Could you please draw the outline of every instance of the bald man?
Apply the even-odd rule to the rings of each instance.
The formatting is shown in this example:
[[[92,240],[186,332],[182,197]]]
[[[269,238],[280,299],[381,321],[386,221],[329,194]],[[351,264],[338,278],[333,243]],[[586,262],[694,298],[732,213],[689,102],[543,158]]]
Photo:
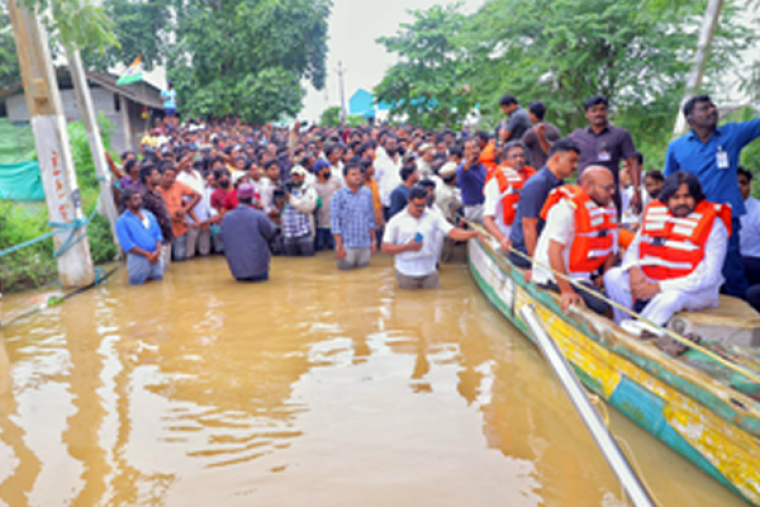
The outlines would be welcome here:
[[[560,293],[562,310],[566,310],[571,304],[582,304],[599,314],[611,314],[610,305],[597,296],[601,293],[602,277],[598,276],[592,281],[592,277],[613,267],[617,254],[617,213],[613,198],[615,187],[614,176],[605,166],[589,166],[582,174],[578,185],[565,185],[553,190],[542,209],[541,216],[546,222],[538,242],[534,256],[533,282],[542,287]],[[564,276],[583,285],[589,290],[578,289],[567,281]]]

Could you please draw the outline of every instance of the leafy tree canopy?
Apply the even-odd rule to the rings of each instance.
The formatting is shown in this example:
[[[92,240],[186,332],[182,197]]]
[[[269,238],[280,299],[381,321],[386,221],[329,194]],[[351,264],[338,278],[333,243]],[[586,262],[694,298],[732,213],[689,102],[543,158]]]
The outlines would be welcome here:
[[[297,114],[300,110],[305,93],[301,83],[305,78],[318,89],[323,89],[326,73],[325,62],[327,47],[327,21],[332,5],[331,0],[104,0],[104,6],[107,13],[119,22],[114,30],[122,44],[121,50],[109,49],[88,55],[87,62],[101,69],[118,62],[129,63],[140,53],[147,68],[162,64],[167,65],[168,77],[173,81],[178,94],[178,104],[183,114],[192,116],[237,114],[252,122],[262,123]]]
[[[466,23],[466,17],[459,12],[460,3],[447,6],[435,6],[426,11],[409,11],[415,20],[409,24],[403,24],[395,36],[378,38],[377,42],[385,46],[387,51],[398,55],[400,61],[387,71],[384,78],[374,91],[378,100],[392,105],[390,116],[405,116],[411,123],[425,127],[447,126],[461,122],[475,104],[474,96],[468,92],[467,80],[469,67],[469,53],[454,39]]]
[[[617,123],[629,128],[642,151],[657,165],[662,159],[693,59],[706,3],[656,0],[488,0],[479,10],[468,16],[463,15],[458,5],[432,8],[423,12],[414,12],[414,23],[402,27],[395,37],[383,38],[377,41],[399,55],[400,62],[389,69],[375,91],[379,98],[389,103],[406,96],[409,100],[396,105],[393,112],[405,114],[410,122],[431,126],[447,123],[446,118],[456,124],[477,102],[484,121],[493,125],[502,114],[498,106],[499,98],[506,93],[513,93],[524,106],[535,99],[544,101],[548,108],[547,119],[565,132],[586,125],[582,105],[586,98],[597,93],[609,97]],[[737,1],[727,0],[713,45],[702,89],[709,92],[719,90],[724,80],[737,65],[737,53],[756,41],[756,35],[737,22],[742,13]]]

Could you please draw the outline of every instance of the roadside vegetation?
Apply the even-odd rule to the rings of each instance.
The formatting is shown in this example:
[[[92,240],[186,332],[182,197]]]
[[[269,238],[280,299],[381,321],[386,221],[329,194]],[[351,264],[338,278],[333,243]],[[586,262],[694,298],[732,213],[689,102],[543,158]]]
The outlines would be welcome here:
[[[52,238],[37,243],[0,258],[0,293],[20,290],[44,285],[57,280],[57,269]],[[20,203],[0,200],[0,251],[39,237],[49,232],[47,207],[45,203]],[[96,207],[100,191],[85,129],[81,122],[68,123],[73,161],[76,169],[84,213],[88,217]],[[114,243],[107,218],[96,213],[87,229],[93,263],[98,264],[113,261],[118,251]],[[110,138],[111,124],[102,116],[99,121],[105,148],[110,151]]]

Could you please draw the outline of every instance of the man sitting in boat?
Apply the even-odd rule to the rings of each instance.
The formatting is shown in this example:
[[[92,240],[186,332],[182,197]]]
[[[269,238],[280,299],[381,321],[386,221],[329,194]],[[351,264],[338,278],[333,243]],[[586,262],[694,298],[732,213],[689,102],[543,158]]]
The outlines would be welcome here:
[[[612,197],[616,189],[614,178],[610,170],[602,166],[588,166],[580,176],[580,185],[564,185],[552,191],[541,212],[541,216],[546,222],[535,251],[534,258],[533,281],[544,288],[561,293],[561,310],[566,310],[570,305],[582,302],[593,311],[600,314],[609,314],[610,304],[597,296],[602,292],[600,288],[601,275],[592,282],[592,276],[601,269],[605,271],[613,266],[617,252],[617,211]],[[569,282],[568,278],[583,286],[578,288]],[[546,270],[547,265],[552,271]]]
[[[485,200],[483,225],[499,242],[502,253],[507,254],[511,245],[509,237],[516,212],[521,190],[526,180],[536,172],[533,168],[527,165],[526,156],[526,148],[521,141],[507,143],[503,149],[504,163],[489,174],[484,188]]]
[[[722,270],[731,228],[731,205],[719,205],[707,201],[697,177],[679,170],[666,178],[657,199],[648,205],[644,213],[641,227],[625,255],[621,267],[610,270],[605,276],[605,285],[612,300],[629,309],[635,309],[645,318],[663,327],[675,313],[684,310],[697,310],[715,307],[720,303],[718,296],[723,281]],[[657,334],[656,330],[633,321],[628,313],[615,309],[615,321],[626,329],[637,334],[646,331]]]

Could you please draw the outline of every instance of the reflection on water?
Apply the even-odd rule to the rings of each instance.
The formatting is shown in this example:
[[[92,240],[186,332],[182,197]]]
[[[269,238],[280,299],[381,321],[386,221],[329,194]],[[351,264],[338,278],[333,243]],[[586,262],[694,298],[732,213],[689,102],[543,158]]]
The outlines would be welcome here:
[[[62,305],[25,318],[0,331],[0,501],[10,506],[256,505],[297,506],[413,505],[622,506],[620,487],[536,350],[490,308],[461,264],[444,266],[440,291],[400,292],[395,288],[390,259],[378,256],[369,270],[339,273],[328,254],[312,259],[275,259],[272,282],[256,285],[232,283],[222,259],[203,259],[173,266],[165,282],[129,288],[122,271],[106,285],[73,298]],[[623,418],[614,415],[613,426],[634,448],[651,486],[663,505],[741,505],[740,501]],[[26,294],[4,300],[4,311],[13,311],[29,299]]]

